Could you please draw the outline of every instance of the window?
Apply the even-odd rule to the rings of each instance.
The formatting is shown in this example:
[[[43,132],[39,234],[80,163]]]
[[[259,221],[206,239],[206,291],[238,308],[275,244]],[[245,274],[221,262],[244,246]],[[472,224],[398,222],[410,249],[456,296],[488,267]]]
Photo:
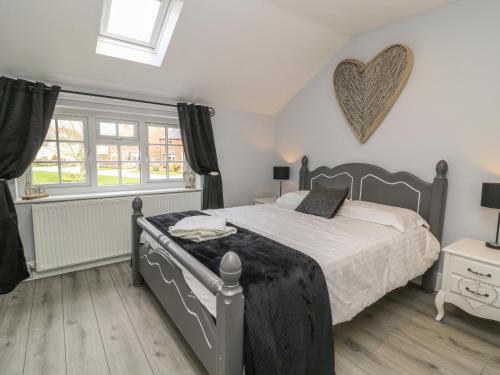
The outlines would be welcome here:
[[[168,107],[138,104],[128,105],[122,101],[115,103],[108,99],[75,96],[74,94],[62,94],[58,101],[46,138],[35,160],[27,171],[16,183],[22,190],[28,179],[35,185],[46,186],[50,195],[71,195],[182,187],[185,158],[175,110]]]
[[[33,184],[52,185],[79,184],[83,184],[87,183],[87,178],[85,137],[86,119],[79,117],[55,116],[52,120],[45,140],[35,159],[31,169],[31,179]]]
[[[96,53],[123,59],[160,66],[177,22],[183,4],[182,0],[104,0],[99,34],[96,49]]]
[[[101,35],[127,41],[149,47],[154,47],[157,41],[162,20],[165,16],[167,8],[168,2],[159,0],[104,0],[104,12],[101,27]]]
[[[123,185],[136,185],[141,183],[141,174],[139,136],[138,122],[124,120],[98,119],[97,125],[96,165],[98,186]]]
[[[139,146],[133,145],[96,145],[96,151],[97,173],[99,186],[119,185],[136,185],[141,183],[140,156],[140,150]]]
[[[147,123],[148,135],[149,176],[149,181],[159,181],[171,179],[181,179],[183,175],[184,154],[183,150],[182,141],[179,128],[170,126],[165,124],[155,124]]]
[[[123,139],[138,139],[138,123],[136,122],[119,121],[111,120],[100,120],[98,130],[98,137],[102,138],[105,137],[109,137],[120,140]]]

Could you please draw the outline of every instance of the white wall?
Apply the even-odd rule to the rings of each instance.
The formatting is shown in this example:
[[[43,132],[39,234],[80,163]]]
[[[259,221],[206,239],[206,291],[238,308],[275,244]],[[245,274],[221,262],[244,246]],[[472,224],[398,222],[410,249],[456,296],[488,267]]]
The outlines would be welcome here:
[[[485,181],[500,181],[500,0],[461,1],[354,38],[343,47],[324,67],[278,114],[276,120],[276,146],[279,159],[299,165],[298,161],[303,154],[309,155],[310,166],[335,165],[347,162],[364,162],[378,164],[392,171],[407,170],[429,181],[433,180],[435,163],[442,158],[449,162],[449,185],[443,244],[447,244],[463,236],[492,240],[496,227],[496,211],[480,207],[481,183]],[[364,146],[358,143],[343,117],[336,102],[332,85],[332,77],[335,66],[344,58],[357,58],[367,61],[386,46],[394,43],[405,43],[413,49],[415,60],[413,71],[406,87],[384,122]],[[298,166],[292,176],[296,184],[298,180]]]
[[[224,201],[226,207],[251,204],[253,198],[272,195],[274,186],[272,178],[272,165],[275,157],[274,138],[274,118],[270,116],[257,114],[248,112],[234,111],[216,108],[216,114],[213,118],[214,137],[217,149],[219,165],[223,179]]]

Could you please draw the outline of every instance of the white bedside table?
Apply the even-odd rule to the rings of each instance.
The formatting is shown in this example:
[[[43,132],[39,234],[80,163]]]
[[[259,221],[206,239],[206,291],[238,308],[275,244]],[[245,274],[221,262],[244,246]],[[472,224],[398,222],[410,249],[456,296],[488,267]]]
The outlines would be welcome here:
[[[253,199],[253,203],[256,204],[257,204],[276,203],[277,197],[272,196],[274,197],[265,197],[257,198]]]
[[[483,241],[464,238],[443,249],[445,255],[441,289],[436,296],[435,301],[438,313],[435,319],[439,321],[444,317],[444,302],[452,303],[467,312],[478,317],[500,321],[500,251],[492,249],[486,247]]]

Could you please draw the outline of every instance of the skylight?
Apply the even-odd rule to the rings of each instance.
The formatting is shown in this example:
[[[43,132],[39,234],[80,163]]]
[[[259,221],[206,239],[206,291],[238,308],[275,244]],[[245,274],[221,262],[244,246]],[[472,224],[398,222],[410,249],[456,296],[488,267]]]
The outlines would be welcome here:
[[[96,53],[137,62],[160,66],[172,35],[183,4],[182,0],[103,0],[103,7],[100,31],[96,49]]]

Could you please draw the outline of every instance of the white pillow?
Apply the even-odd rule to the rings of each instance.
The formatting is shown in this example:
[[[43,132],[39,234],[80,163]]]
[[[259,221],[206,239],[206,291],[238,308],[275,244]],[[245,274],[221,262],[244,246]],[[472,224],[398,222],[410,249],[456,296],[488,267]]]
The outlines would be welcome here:
[[[298,191],[290,192],[283,195],[276,200],[277,203],[285,204],[290,206],[294,206],[294,210],[309,193],[309,190],[300,190]]]
[[[405,232],[407,229],[416,228],[422,226],[429,228],[429,225],[420,215],[413,211],[408,209],[392,206],[357,200],[358,201],[346,201],[339,211],[337,215],[350,218],[384,225],[391,226],[401,232]]]

